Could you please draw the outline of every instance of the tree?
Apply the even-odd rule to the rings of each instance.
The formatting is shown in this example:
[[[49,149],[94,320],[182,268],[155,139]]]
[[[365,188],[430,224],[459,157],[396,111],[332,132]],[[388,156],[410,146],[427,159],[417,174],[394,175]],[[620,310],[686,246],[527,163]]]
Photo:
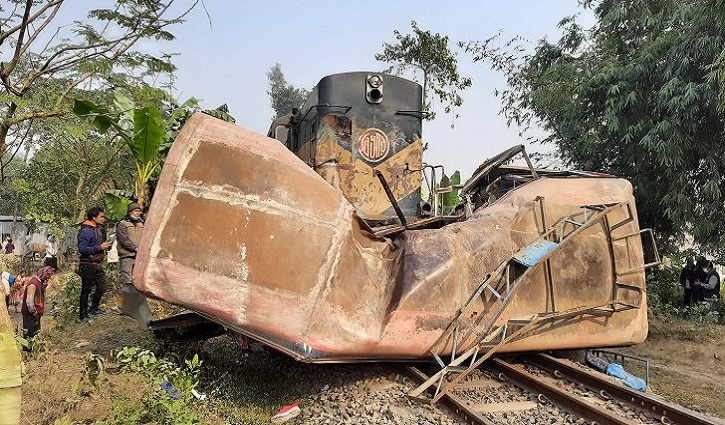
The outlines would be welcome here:
[[[445,113],[450,113],[454,108],[462,105],[463,100],[459,92],[464,90],[472,85],[472,79],[459,75],[456,55],[449,46],[449,36],[443,36],[438,33],[433,34],[429,31],[420,29],[415,21],[410,21],[413,33],[404,35],[398,30],[394,30],[394,34],[397,40],[395,44],[383,43],[383,52],[375,55],[376,60],[394,64],[384,72],[401,75],[407,70],[412,67],[420,69],[423,73],[423,92],[425,108],[430,112],[429,118],[433,119],[435,115],[430,109],[430,104],[427,91],[432,90],[445,107]]]
[[[0,65],[0,181],[4,181],[4,167],[18,151],[20,143],[31,143],[26,137],[33,123],[44,119],[61,116],[70,112],[72,104],[68,97],[83,84],[94,85],[94,80],[112,75],[119,79],[139,78],[148,73],[170,72],[174,69],[167,55],[153,56],[132,49],[140,39],[173,40],[173,35],[166,29],[171,25],[183,22],[183,18],[201,0],[189,0],[186,9],[170,17],[175,0],[125,0],[114,2],[112,8],[102,8],[90,10],[85,20],[72,23],[58,22],[61,8],[67,5],[70,9],[70,2],[63,0],[15,0],[0,6],[0,46],[5,54]]]
[[[298,108],[302,106],[309,94],[309,91],[303,88],[297,88],[287,82],[281,68],[281,64],[277,63],[266,73],[269,84],[269,89],[267,92],[271,99],[272,108],[275,112],[273,119],[290,113],[293,108]]]
[[[556,144],[563,158],[576,167],[610,173],[628,178],[634,185],[641,225],[657,229],[660,235],[678,237],[690,232],[701,244],[718,245],[725,230],[725,158],[720,154],[725,141],[725,121],[719,108],[724,97],[725,7],[715,0],[612,1],[590,1],[582,4],[594,11],[598,22],[590,29],[583,29],[573,17],[562,20],[563,37],[557,42],[540,41],[532,54],[521,54],[520,45],[511,44],[501,49],[491,48],[489,40],[464,46],[479,61],[487,61],[506,74],[509,87],[500,93],[503,101],[502,112],[510,123],[525,126],[538,124],[551,134],[543,141]]]
[[[52,222],[58,224],[69,224],[82,219],[88,207],[101,203],[105,190],[127,187],[132,182],[134,167],[130,154],[120,142],[98,133],[88,124],[78,119],[66,119],[61,123],[49,118],[46,122],[49,131],[44,134],[32,161],[23,168],[13,174],[12,187],[18,191],[22,216],[36,217],[45,222]],[[37,126],[35,131],[40,131],[41,126]]]
[[[21,195],[14,186],[13,182],[18,175],[22,172],[26,164],[18,158],[7,164],[7,169],[9,172],[5,176],[5,184],[0,184],[0,215],[9,215],[13,216],[17,215],[20,210]]]
[[[89,100],[76,100],[73,110],[76,115],[83,117],[91,117],[93,126],[104,135],[110,130],[114,140],[118,140],[127,147],[131,154],[132,161],[135,166],[134,193],[138,203],[143,207],[147,201],[148,181],[159,172],[169,148],[186,120],[195,112],[200,110],[197,99],[191,98],[181,105],[163,91],[149,86],[140,87],[128,87],[125,94],[123,90],[116,90],[112,106],[101,106]],[[203,112],[229,122],[236,122],[228,112],[228,108],[225,104],[213,110],[204,110]],[[138,106],[134,99],[134,94],[136,100],[142,99],[147,102],[147,106]]]

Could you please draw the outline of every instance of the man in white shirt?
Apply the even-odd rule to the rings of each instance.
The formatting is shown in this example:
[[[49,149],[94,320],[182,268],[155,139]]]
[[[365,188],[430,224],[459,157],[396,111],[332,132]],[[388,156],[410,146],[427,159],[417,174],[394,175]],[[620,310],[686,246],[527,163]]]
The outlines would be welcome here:
[[[46,247],[46,251],[44,259],[44,266],[49,266],[56,270],[58,269],[57,262],[58,247],[55,236],[53,234],[49,234],[47,238]]]

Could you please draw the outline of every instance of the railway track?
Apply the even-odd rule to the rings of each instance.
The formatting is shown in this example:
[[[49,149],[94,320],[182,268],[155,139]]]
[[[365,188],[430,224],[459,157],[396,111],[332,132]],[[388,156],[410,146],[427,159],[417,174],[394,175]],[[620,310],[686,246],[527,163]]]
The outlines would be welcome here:
[[[439,400],[467,423],[488,425],[530,423],[619,425],[644,424],[724,425],[724,421],[705,416],[646,393],[632,390],[605,376],[567,361],[563,361],[544,354],[535,354],[517,358],[515,363],[493,358]],[[421,383],[429,377],[416,367],[406,367],[406,373]]]

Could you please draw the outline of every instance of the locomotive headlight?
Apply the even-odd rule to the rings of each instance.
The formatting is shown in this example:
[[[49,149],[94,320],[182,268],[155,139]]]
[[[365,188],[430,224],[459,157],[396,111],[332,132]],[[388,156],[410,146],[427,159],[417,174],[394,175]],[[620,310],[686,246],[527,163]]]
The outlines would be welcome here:
[[[367,76],[366,81],[366,100],[370,103],[374,104],[378,104],[382,102],[384,94],[383,89],[383,80],[381,75],[377,74],[372,74]]]

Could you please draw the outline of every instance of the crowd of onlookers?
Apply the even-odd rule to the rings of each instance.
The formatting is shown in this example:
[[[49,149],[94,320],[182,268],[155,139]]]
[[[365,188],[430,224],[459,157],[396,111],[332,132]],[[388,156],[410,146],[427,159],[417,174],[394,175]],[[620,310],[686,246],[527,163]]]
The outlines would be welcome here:
[[[117,260],[120,264],[120,293],[132,303],[133,317],[148,324],[151,314],[145,301],[140,302],[133,297],[142,297],[133,286],[132,273],[135,260],[137,246],[144,228],[142,210],[139,204],[131,203],[127,209],[127,215],[115,225],[115,234],[107,238],[105,227],[106,220],[104,210],[98,206],[89,209],[77,235],[77,246],[79,255],[76,272],[81,278],[81,289],[79,301],[79,322],[90,322],[93,317],[106,313],[101,307],[101,301],[106,288],[106,280],[103,262],[108,251],[114,248],[117,252]],[[5,298],[6,308],[17,313],[22,313],[24,338],[33,338],[39,331],[45,305],[45,290],[51,277],[58,268],[58,245],[54,235],[49,234],[45,243],[43,266],[37,269],[34,246],[30,234],[26,237],[21,251],[22,261],[19,274],[13,275],[7,271],[0,272]],[[14,255],[15,247],[11,238],[7,236],[2,243],[0,253],[6,255]]]
[[[680,275],[680,283],[684,291],[684,295],[683,306],[689,306],[701,301],[719,299],[720,297],[720,276],[715,267],[713,262],[702,257],[698,257],[697,261],[694,261],[692,257],[688,257]]]

